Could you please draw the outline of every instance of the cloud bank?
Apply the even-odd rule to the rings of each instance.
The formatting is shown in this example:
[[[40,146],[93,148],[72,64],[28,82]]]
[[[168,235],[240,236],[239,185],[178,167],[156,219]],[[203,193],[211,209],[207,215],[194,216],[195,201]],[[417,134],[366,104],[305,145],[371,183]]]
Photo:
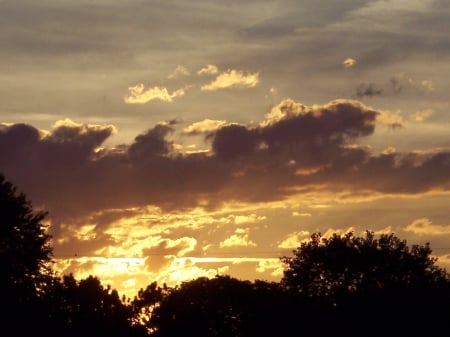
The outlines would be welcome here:
[[[395,194],[409,193],[413,194],[431,191],[449,191],[450,152],[444,149],[426,152],[399,153],[393,149],[379,153],[372,153],[369,147],[357,144],[374,133],[378,118],[383,113],[354,100],[335,100],[323,105],[308,106],[288,99],[277,104],[259,125],[226,124],[222,121],[203,121],[185,128],[185,136],[204,134],[204,140],[210,150],[202,153],[186,153],[178,151],[170,136],[177,132],[178,122],[162,122],[135,137],[133,143],[106,149],[101,146],[115,131],[114,127],[61,122],[56,124],[53,130],[44,132],[26,124],[2,124],[0,130],[0,166],[6,176],[14,181],[38,203],[44,205],[56,216],[71,216],[93,212],[108,208],[122,208],[149,205],[170,209],[198,207],[218,207],[229,200],[254,201],[281,200],[298,192],[318,189]]]

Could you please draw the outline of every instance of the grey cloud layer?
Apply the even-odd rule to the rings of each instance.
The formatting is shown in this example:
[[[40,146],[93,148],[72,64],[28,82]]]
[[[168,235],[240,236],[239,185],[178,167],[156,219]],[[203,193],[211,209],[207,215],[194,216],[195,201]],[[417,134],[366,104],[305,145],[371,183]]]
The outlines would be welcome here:
[[[322,106],[310,107],[287,99],[277,106],[280,114],[265,121],[256,127],[236,124],[224,125],[204,136],[213,150],[209,153],[184,154],[176,152],[176,148],[168,136],[178,128],[177,122],[160,123],[137,137],[132,144],[112,149],[98,149],[114,130],[111,126],[92,126],[72,124],[61,125],[43,137],[34,126],[24,124],[2,125],[0,129],[0,170],[36,203],[45,206],[55,217],[72,217],[104,209],[132,207],[152,204],[165,208],[177,208],[202,206],[214,207],[225,201],[239,200],[244,201],[280,200],[298,189],[309,190],[319,186],[330,190],[373,191],[384,193],[418,193],[433,190],[450,190],[450,152],[443,150],[425,154],[388,152],[380,154],[371,153],[368,148],[354,145],[364,137],[373,134],[379,113],[357,101],[338,100]]]
[[[338,55],[337,65],[343,57],[356,56],[362,60],[360,67],[367,67],[394,58],[400,61],[424,55],[439,59],[442,52],[448,52],[450,47],[448,14],[449,10],[446,0],[413,2],[354,0],[334,2],[326,1],[249,1],[236,3],[228,1],[199,1],[187,3],[183,1],[50,1],[40,2],[20,0],[0,2],[0,22],[2,49],[1,61],[12,65],[33,67],[27,60],[51,61],[56,70],[61,71],[66,67],[72,67],[95,70],[109,68],[112,72],[118,64],[129,69],[148,67],[144,60],[155,61],[188,59],[193,56],[214,57],[213,62],[220,56],[221,61],[228,59],[248,64],[232,64],[232,67],[246,68],[253,61],[276,65],[280,64],[294,66],[298,59],[291,56],[295,51],[304,63],[320,62]],[[236,47],[241,51],[242,56],[235,54]],[[330,54],[323,50],[334,50]]]
[[[121,0],[101,1],[50,0],[46,1],[17,0],[0,2],[0,34],[2,74],[0,84],[0,96],[4,97],[1,114],[6,117],[2,122],[28,122],[46,127],[62,116],[86,122],[113,121],[120,130],[140,125],[144,118],[152,124],[161,119],[174,117],[186,112],[216,119],[224,119],[224,115],[233,113],[224,108],[228,103],[229,96],[217,96],[205,91],[200,102],[184,96],[182,105],[176,102],[170,108],[158,106],[148,109],[126,106],[122,100],[125,88],[138,83],[163,85],[169,72],[181,64],[193,72],[208,64],[215,64],[221,69],[241,69],[252,73],[260,72],[261,84],[252,92],[255,109],[248,112],[249,120],[258,114],[267,103],[264,98],[270,87],[277,87],[280,97],[293,97],[309,104],[326,102],[337,97],[356,97],[360,99],[383,100],[395,90],[385,81],[401,72],[418,81],[429,80],[437,86],[432,98],[419,96],[413,91],[403,90],[394,98],[393,109],[410,110],[418,105],[448,104],[446,89],[450,84],[447,77],[441,76],[447,71],[450,46],[448,14],[450,10],[447,1],[390,1],[350,0],[334,2],[328,1],[202,1],[188,2],[179,0],[169,1]],[[234,103],[248,108],[248,97],[234,96]],[[356,59],[356,64],[346,70],[341,62],[348,58]],[[362,83],[369,83],[367,87],[354,90]],[[169,93],[181,86],[169,86]],[[219,112],[221,116],[211,116],[211,111]],[[436,110],[435,118],[445,113]],[[181,85],[187,84],[184,78],[179,78]]]

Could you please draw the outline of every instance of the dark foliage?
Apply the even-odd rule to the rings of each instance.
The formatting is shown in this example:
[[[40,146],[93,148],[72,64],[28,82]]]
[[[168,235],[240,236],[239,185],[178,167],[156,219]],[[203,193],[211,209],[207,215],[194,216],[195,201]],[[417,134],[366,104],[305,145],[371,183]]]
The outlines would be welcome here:
[[[0,317],[0,323],[3,329],[17,331],[18,335],[22,330],[24,334],[30,329],[35,329],[40,326],[45,318],[42,309],[42,300],[51,282],[51,265],[52,249],[50,245],[50,237],[46,232],[46,228],[42,222],[46,216],[45,212],[34,212],[30,202],[23,193],[19,193],[13,184],[5,180],[4,176],[0,174],[0,292],[2,296],[2,313]],[[24,317],[27,317],[27,324],[24,324]]]
[[[46,231],[43,221],[48,213],[44,212],[34,212],[30,202],[23,193],[18,193],[15,186],[0,175],[0,291],[2,298],[0,319],[1,335],[7,337],[37,336],[94,337],[102,336],[117,337],[133,337],[146,336],[145,328],[131,324],[133,313],[130,307],[121,301],[116,290],[103,287],[98,279],[92,276],[84,280],[76,281],[72,275],[64,276],[62,280],[54,276],[51,266],[52,256],[51,237]]]
[[[103,287],[99,279],[93,276],[89,276],[88,278],[78,281],[71,275],[66,275],[61,279],[56,279],[52,289],[51,297],[48,297],[49,309],[52,325],[51,330],[61,336],[71,337],[82,336],[90,337],[99,336],[119,337],[123,336],[132,337],[146,336],[145,329],[140,326],[131,324],[133,315],[132,307],[125,304],[120,298],[118,292],[110,287]]]
[[[405,335],[409,334],[426,333],[436,336],[444,336],[446,320],[450,317],[450,279],[446,271],[435,265],[436,258],[431,257],[432,251],[429,244],[408,246],[406,240],[401,240],[393,234],[383,234],[377,240],[372,232],[367,231],[365,237],[356,237],[352,232],[341,236],[335,234],[329,238],[322,237],[320,233],[312,235],[311,240],[302,244],[294,252],[294,257],[282,257],[282,261],[287,265],[281,283],[284,288],[295,296],[310,298],[320,307],[320,311],[327,314],[327,324],[336,332],[340,331],[347,336],[360,336],[363,330],[365,336],[377,336],[389,334]]]
[[[277,283],[270,283],[263,281],[242,281],[226,276],[218,276],[212,279],[202,277],[182,284],[175,288],[162,299],[159,306],[155,308],[149,324],[153,331],[153,335],[160,337],[170,336],[174,337],[230,336],[294,336],[298,335],[290,329],[291,323],[294,319],[290,308],[298,305],[282,290]]]

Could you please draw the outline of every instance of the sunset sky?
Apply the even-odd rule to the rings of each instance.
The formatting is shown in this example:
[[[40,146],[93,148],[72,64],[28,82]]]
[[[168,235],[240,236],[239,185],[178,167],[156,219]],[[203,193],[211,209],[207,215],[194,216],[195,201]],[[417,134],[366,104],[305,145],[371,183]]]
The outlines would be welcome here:
[[[362,236],[366,230],[397,235],[410,245],[430,243],[439,265],[450,270],[450,2],[446,0],[250,0],[246,1],[226,0],[0,0],[0,172],[27,195],[35,210],[47,210],[56,270],[60,275],[72,273],[79,279],[93,274],[131,298],[152,281],[172,285],[201,276],[228,275],[241,279],[279,281],[283,270],[278,257],[289,254],[313,233],[331,234],[352,231]]]

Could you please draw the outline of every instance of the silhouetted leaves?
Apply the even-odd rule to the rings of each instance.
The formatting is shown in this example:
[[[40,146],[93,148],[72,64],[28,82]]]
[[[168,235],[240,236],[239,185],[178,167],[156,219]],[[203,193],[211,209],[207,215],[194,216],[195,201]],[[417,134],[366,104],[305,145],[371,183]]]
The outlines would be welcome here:
[[[119,296],[118,292],[110,287],[103,287],[100,280],[94,276],[78,281],[71,275],[67,275],[54,286],[52,303],[53,317],[55,322],[55,326],[59,326],[59,332],[63,332],[63,336],[108,336],[112,337],[127,336],[146,336],[144,328],[137,326],[132,326],[131,321],[133,316],[133,312],[130,306],[123,303]]]
[[[19,335],[21,330],[25,334],[28,329],[39,326],[45,317],[42,312],[42,299],[51,281],[51,270],[50,266],[52,251],[49,241],[50,237],[46,232],[46,228],[42,222],[46,216],[46,212],[34,212],[30,202],[23,193],[19,193],[14,185],[6,180],[0,173],[0,293],[2,297],[2,304],[3,308],[1,316],[2,329],[16,329]],[[27,325],[23,325],[23,318],[29,316]]]
[[[450,316],[450,280],[447,272],[435,265],[436,258],[432,257],[429,242],[423,246],[415,245],[409,247],[406,242],[391,234],[382,234],[379,239],[375,238],[373,232],[367,231],[365,237],[356,237],[352,232],[341,236],[335,234],[329,238],[322,237],[320,233],[312,235],[311,240],[303,243],[294,252],[294,257],[285,257],[281,259],[287,266],[281,283],[291,294],[312,299],[321,306],[321,311],[328,313],[328,323],[338,329],[339,323],[352,318],[352,328],[341,332],[348,336],[359,336],[363,328],[370,327],[369,331],[364,332],[364,336],[377,336],[389,333],[401,334],[433,331],[435,336],[443,335],[443,319]]]

